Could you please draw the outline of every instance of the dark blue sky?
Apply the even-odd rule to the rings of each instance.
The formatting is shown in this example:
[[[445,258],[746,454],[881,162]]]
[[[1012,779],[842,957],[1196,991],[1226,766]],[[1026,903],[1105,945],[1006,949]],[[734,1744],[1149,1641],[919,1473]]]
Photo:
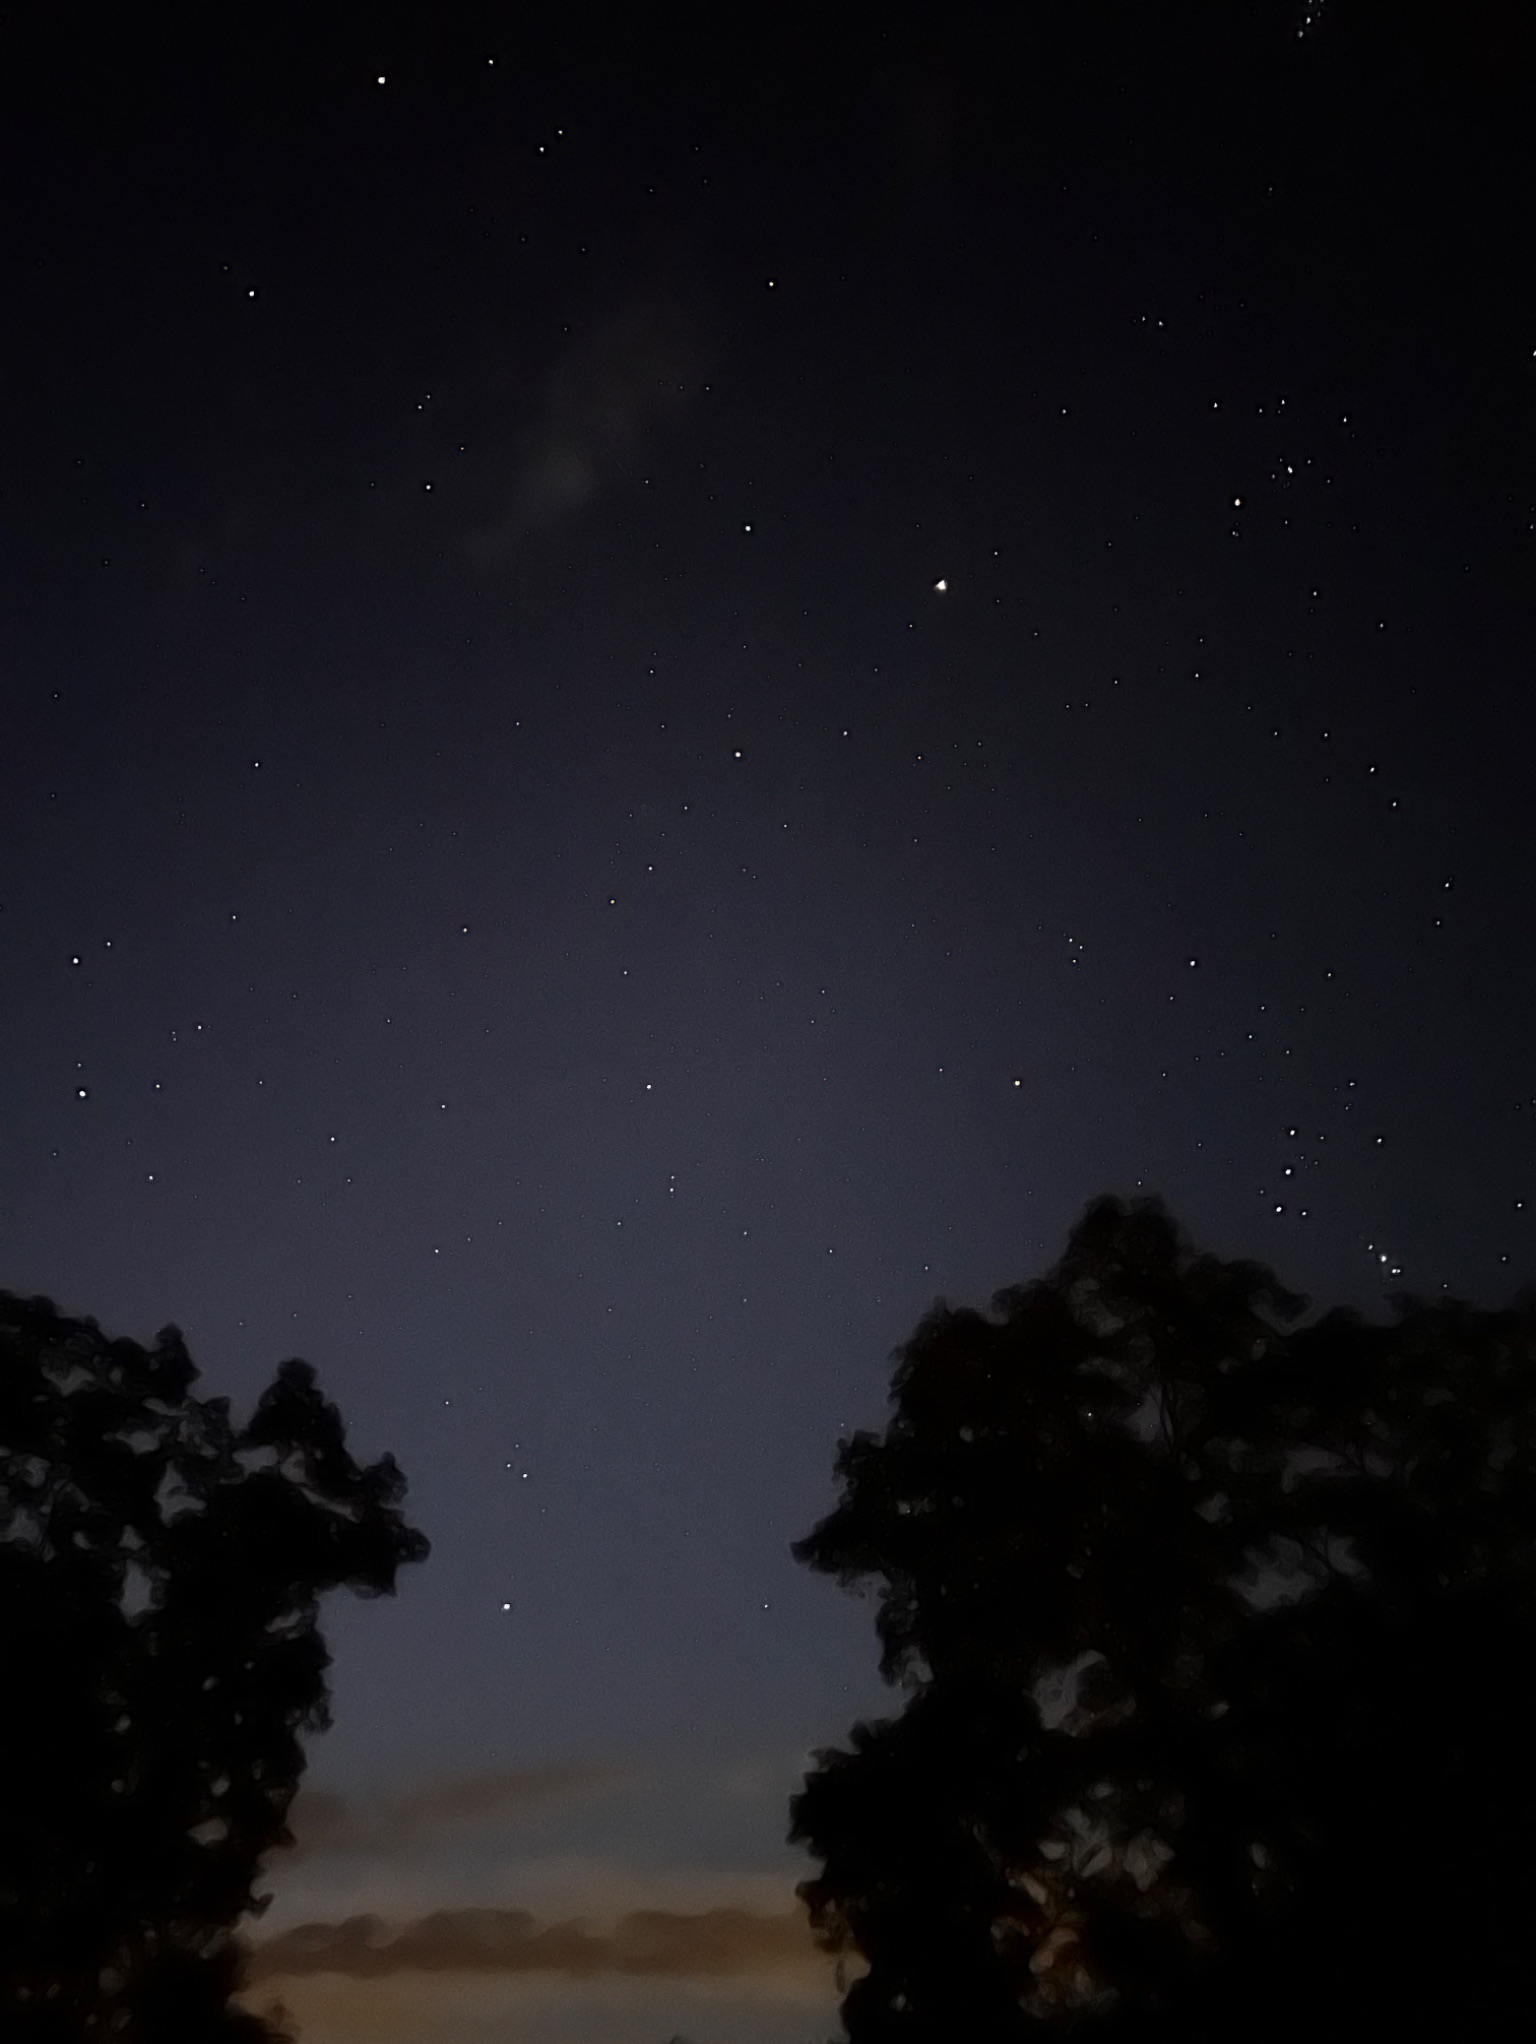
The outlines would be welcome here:
[[[787,1557],[827,1502],[838,1429],[880,1422],[889,1353],[936,1294],[976,1301],[1045,1267],[1092,1193],[1157,1189],[1201,1241],[1265,1259],[1325,1303],[1406,1287],[1498,1299],[1532,1274],[1532,996],[1529,191],[1513,173],[1524,49],[1392,9],[1081,12],[1075,26],[979,9],[849,16],[809,41],[787,15],[746,43],[671,15],[617,33],[581,15],[525,33],[490,15],[237,19],[188,44],[21,48],[7,104],[3,689],[6,801],[0,820],[0,1280],[141,1337],[178,1320],[212,1388],[247,1400],[284,1354],[310,1357],[366,1451],[395,1450],[435,1553],[391,1606],[337,1609],[336,1719],[315,1778],[354,1788],[557,1762],[766,1767],[726,1856],[782,1870],[780,1776],[878,1699],[867,1620]]]

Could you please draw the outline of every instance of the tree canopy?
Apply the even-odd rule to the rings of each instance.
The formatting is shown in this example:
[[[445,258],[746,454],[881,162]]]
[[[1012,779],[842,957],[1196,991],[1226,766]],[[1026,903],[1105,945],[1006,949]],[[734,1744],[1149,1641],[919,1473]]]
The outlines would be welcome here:
[[[341,1584],[366,1597],[392,1592],[400,1565],[425,1557],[427,1541],[402,1518],[403,1479],[391,1457],[360,1467],[348,1453],[342,1420],[303,1361],[284,1361],[243,1428],[232,1421],[227,1400],[194,1396],[197,1374],[176,1327],[165,1327],[150,1350],[60,1314],[50,1300],[0,1293],[0,1903],[0,2005],[12,2044],[76,2044],[103,2037],[129,2044],[256,2044],[271,2028],[232,2004],[242,1973],[235,1923],[260,1903],[253,1886],[264,1854],[290,1840],[284,1820],[305,1763],[301,1737],[329,1724],[318,1598]]]
[[[1400,1296],[1383,1325],[1342,1309],[1316,1317],[1263,1266],[1198,1254],[1155,1200],[1092,1204],[1047,1277],[998,1294],[991,1315],[938,1303],[895,1357],[890,1424],[839,1449],[840,1503],[794,1551],[810,1567],[875,1594],[883,1673],[907,1695],[896,1717],[854,1726],[848,1749],[823,1752],[792,1805],[793,1833],[822,1864],[801,1890],[822,1943],[865,1965],[842,2004],[852,2044],[943,2039],[985,2044],[1081,2023],[1108,2037],[1277,2038],[1318,2020],[1410,2036],[1469,2035],[1532,2000],[1536,1765],[1529,1728],[1536,1646],[1536,1311],[1528,1300],[1498,1311]]]

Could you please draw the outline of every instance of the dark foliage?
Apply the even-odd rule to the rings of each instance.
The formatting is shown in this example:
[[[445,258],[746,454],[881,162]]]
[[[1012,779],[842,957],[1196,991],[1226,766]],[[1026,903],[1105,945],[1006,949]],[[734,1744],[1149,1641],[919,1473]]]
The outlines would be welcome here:
[[[0,1294],[0,2006],[5,2044],[79,2044],[102,2037],[128,2044],[257,2044],[273,2031],[230,2005],[241,1978],[235,1923],[250,1907],[261,1858],[288,1838],[284,1819],[305,1762],[300,1737],[327,1725],[326,1652],[316,1624],[319,1595],[343,1583],[366,1597],[393,1591],[399,1565],[424,1557],[428,1543],[402,1520],[403,1479],[390,1457],[362,1468],[348,1454],[341,1420],[302,1361],[284,1362],[243,1430],[232,1425],[227,1401],[193,1396],[197,1374],[174,1327],[163,1330],[152,1350],[59,1315],[50,1301]]]
[[[1300,1325],[1304,1306],[1261,1267],[1195,1254],[1157,1202],[1092,1205],[1047,1278],[997,1296],[994,1317],[937,1305],[896,1358],[889,1427],[840,1449],[841,1503],[794,1551],[812,1568],[877,1591],[884,1673],[910,1693],[898,1717],[854,1726],[850,1750],[823,1752],[792,1807],[794,1833],[823,1864],[801,1891],[824,1945],[866,1965],[842,2005],[853,2044],[987,2044],[1078,2024],[1107,2039],[1254,2040],[1329,2033],[1434,2038],[1512,2035],[1536,2004],[1533,1695],[1536,1643],[1536,1311],[1397,1299],[1386,1326],[1341,1310]]]

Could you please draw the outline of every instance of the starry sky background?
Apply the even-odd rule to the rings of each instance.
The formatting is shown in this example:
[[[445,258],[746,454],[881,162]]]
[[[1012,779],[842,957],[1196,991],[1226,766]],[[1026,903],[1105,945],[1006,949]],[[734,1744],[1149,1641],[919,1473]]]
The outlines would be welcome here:
[[[1266,1259],[1315,1298],[1371,1306],[1400,1286],[1496,1301],[1533,1276],[1532,556],[1532,47],[1511,11],[1326,0],[1055,9],[958,5],[735,13],[220,8],[197,29],[56,9],[5,29],[0,145],[5,234],[0,532],[0,1281],[142,1338],[175,1319],[214,1390],[246,1403],[285,1354],[309,1356],[366,1454],[395,1450],[435,1552],[391,1604],[334,1607],[335,1704],[263,1936],[375,1910],[416,1955],[383,1973],[269,1968],[306,2042],[807,2044],[833,2028],[831,1978],[783,1913],[806,1866],[782,1838],[803,1756],[882,1703],[866,1613],[793,1565],[787,1546],[827,1508],[839,1432],[881,1422],[889,1353],[936,1295],[975,1302],[1046,1267],[1093,1193],[1159,1190],[1201,1242]],[[586,1922],[602,1957],[466,1967],[418,1927],[430,1911],[471,1907]]]

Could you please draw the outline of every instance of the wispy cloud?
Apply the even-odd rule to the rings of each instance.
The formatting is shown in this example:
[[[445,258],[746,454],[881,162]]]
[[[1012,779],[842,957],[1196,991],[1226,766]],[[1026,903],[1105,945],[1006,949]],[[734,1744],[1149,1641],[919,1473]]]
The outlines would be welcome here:
[[[698,392],[705,358],[697,307],[673,289],[650,285],[637,290],[612,309],[577,328],[549,368],[536,410],[518,445],[505,506],[499,517],[470,535],[471,553],[488,560],[508,553],[528,531],[549,526],[581,509],[633,458],[643,434],[656,421],[680,410]]]
[[[602,1973],[701,1977],[827,1970],[801,1911],[767,1916],[737,1909],[715,1909],[691,1915],[662,1910],[632,1910],[607,1929],[594,1929],[582,1920],[542,1925],[530,1912],[482,1908],[438,1912],[394,1928],[370,1914],[335,1924],[314,1923],[298,1926],[255,1948],[250,1967],[253,1980],[328,1972],[360,1979],[402,1972],[551,1972],[578,1979]]]

